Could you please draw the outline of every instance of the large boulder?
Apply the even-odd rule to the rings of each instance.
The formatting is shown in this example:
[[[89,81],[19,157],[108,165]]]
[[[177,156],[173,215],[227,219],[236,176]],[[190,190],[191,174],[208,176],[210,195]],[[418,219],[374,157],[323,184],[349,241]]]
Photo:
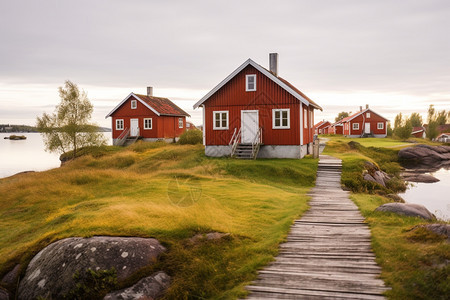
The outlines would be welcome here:
[[[165,291],[169,287],[170,283],[170,276],[163,272],[158,272],[150,276],[144,278],[131,287],[121,290],[110,293],[106,295],[103,299],[106,300],[151,300],[159,298]]]
[[[391,212],[406,216],[419,217],[429,220],[431,220],[435,218],[433,214],[424,206],[419,204],[405,203],[388,203],[382,205],[375,209],[376,211]]]
[[[0,290],[0,300],[9,300],[9,294],[5,289],[4,291],[1,287]]]
[[[18,299],[35,299],[39,297],[58,299],[62,298],[75,288],[74,274],[84,274],[89,269],[93,271],[102,271],[115,269],[118,282],[124,281],[141,269],[154,264],[158,256],[166,250],[156,239],[149,238],[97,236],[89,238],[74,237],[61,240],[49,245],[42,250],[32,259],[27,268],[26,273],[19,286],[18,293]]]
[[[402,175],[403,180],[410,181],[408,182],[425,183],[430,183],[439,182],[440,180],[430,174],[425,174],[410,172],[403,172]]]
[[[404,160],[427,161],[435,161],[450,160],[450,146],[438,146],[422,145],[418,145],[414,147],[409,147],[401,149],[398,154],[399,158]]]
[[[363,175],[363,177],[365,180],[374,182],[386,187],[386,183],[391,179],[389,175],[386,173],[382,171],[374,164],[368,161],[366,161],[364,166],[366,170],[365,171]]]

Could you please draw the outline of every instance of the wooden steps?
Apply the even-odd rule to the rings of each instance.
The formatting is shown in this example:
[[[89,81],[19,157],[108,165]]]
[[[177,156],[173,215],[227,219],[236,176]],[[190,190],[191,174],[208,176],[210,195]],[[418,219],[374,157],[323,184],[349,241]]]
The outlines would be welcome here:
[[[301,219],[295,221],[286,242],[280,245],[279,254],[271,264],[259,271],[258,278],[247,289],[250,293],[247,299],[384,299],[383,293],[388,289],[379,278],[381,270],[375,261],[375,257],[371,249],[371,238],[369,229],[357,207],[349,198],[349,193],[341,189],[340,178],[342,167],[340,160],[327,156],[321,155],[317,175],[316,186],[310,192],[311,200],[309,204],[310,208]]]

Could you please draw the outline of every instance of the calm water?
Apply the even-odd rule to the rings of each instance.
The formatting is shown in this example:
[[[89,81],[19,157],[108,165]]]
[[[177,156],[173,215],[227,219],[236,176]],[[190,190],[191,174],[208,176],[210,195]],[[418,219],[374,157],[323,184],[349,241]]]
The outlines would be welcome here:
[[[44,144],[41,135],[38,133],[0,133],[0,178],[10,176],[23,171],[42,171],[61,166],[60,165],[59,154],[49,153],[44,150]],[[11,134],[27,136],[27,140],[14,140],[4,139],[5,136],[10,136]],[[109,132],[104,135],[110,139],[111,135]]]
[[[424,205],[431,212],[439,219],[450,221],[450,170],[442,168],[435,172],[430,172],[431,175],[439,179],[441,181],[434,183],[414,183],[407,189],[405,193],[399,194],[406,202]]]

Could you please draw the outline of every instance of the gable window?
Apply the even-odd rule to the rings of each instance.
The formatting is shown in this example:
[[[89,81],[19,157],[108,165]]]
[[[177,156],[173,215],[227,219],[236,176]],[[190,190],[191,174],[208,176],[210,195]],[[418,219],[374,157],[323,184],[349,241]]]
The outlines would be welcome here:
[[[216,130],[224,130],[228,129],[228,111],[213,111],[213,129]]]
[[[355,130],[359,130],[359,123],[353,123],[352,125],[352,129]]]
[[[183,128],[184,127],[183,124],[183,118],[179,118],[178,120],[178,124],[179,128]]]
[[[256,91],[256,75],[254,74],[250,75],[246,75],[246,91]]]
[[[384,123],[383,122],[379,122],[378,124],[377,122],[377,129],[384,129]]]
[[[367,112],[366,114],[366,118],[370,118],[370,112]]]
[[[137,100],[131,100],[131,109],[137,109]]]
[[[290,127],[290,109],[273,109],[273,119],[273,129],[289,129]]]
[[[152,129],[152,118],[144,118],[144,130],[148,130]]]
[[[124,120],[122,119],[116,119],[116,130],[123,130],[124,128]]]

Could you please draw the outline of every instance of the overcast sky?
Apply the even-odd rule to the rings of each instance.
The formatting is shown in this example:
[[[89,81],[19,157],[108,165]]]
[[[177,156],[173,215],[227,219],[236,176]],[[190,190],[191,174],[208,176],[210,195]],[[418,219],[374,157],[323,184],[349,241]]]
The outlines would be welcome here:
[[[316,113],[316,119],[333,119],[341,111],[355,111],[366,104],[392,121],[397,113],[421,112],[424,116],[429,105],[433,103],[438,110],[450,108],[450,1],[417,0],[397,1],[393,0],[267,1],[204,1],[86,0],[69,1],[57,0],[0,0],[0,123],[34,124],[36,117],[44,112],[52,112],[59,101],[58,88],[67,80],[73,81],[86,91],[95,108],[93,120],[100,125],[111,127],[110,119],[105,119],[106,114],[131,92],[146,93],[146,86],[154,86],[154,96],[168,97],[190,114],[195,124],[201,124],[201,109],[193,110],[192,105],[249,58],[268,68],[268,53],[279,52],[279,75],[289,81],[324,108],[323,112]]]

